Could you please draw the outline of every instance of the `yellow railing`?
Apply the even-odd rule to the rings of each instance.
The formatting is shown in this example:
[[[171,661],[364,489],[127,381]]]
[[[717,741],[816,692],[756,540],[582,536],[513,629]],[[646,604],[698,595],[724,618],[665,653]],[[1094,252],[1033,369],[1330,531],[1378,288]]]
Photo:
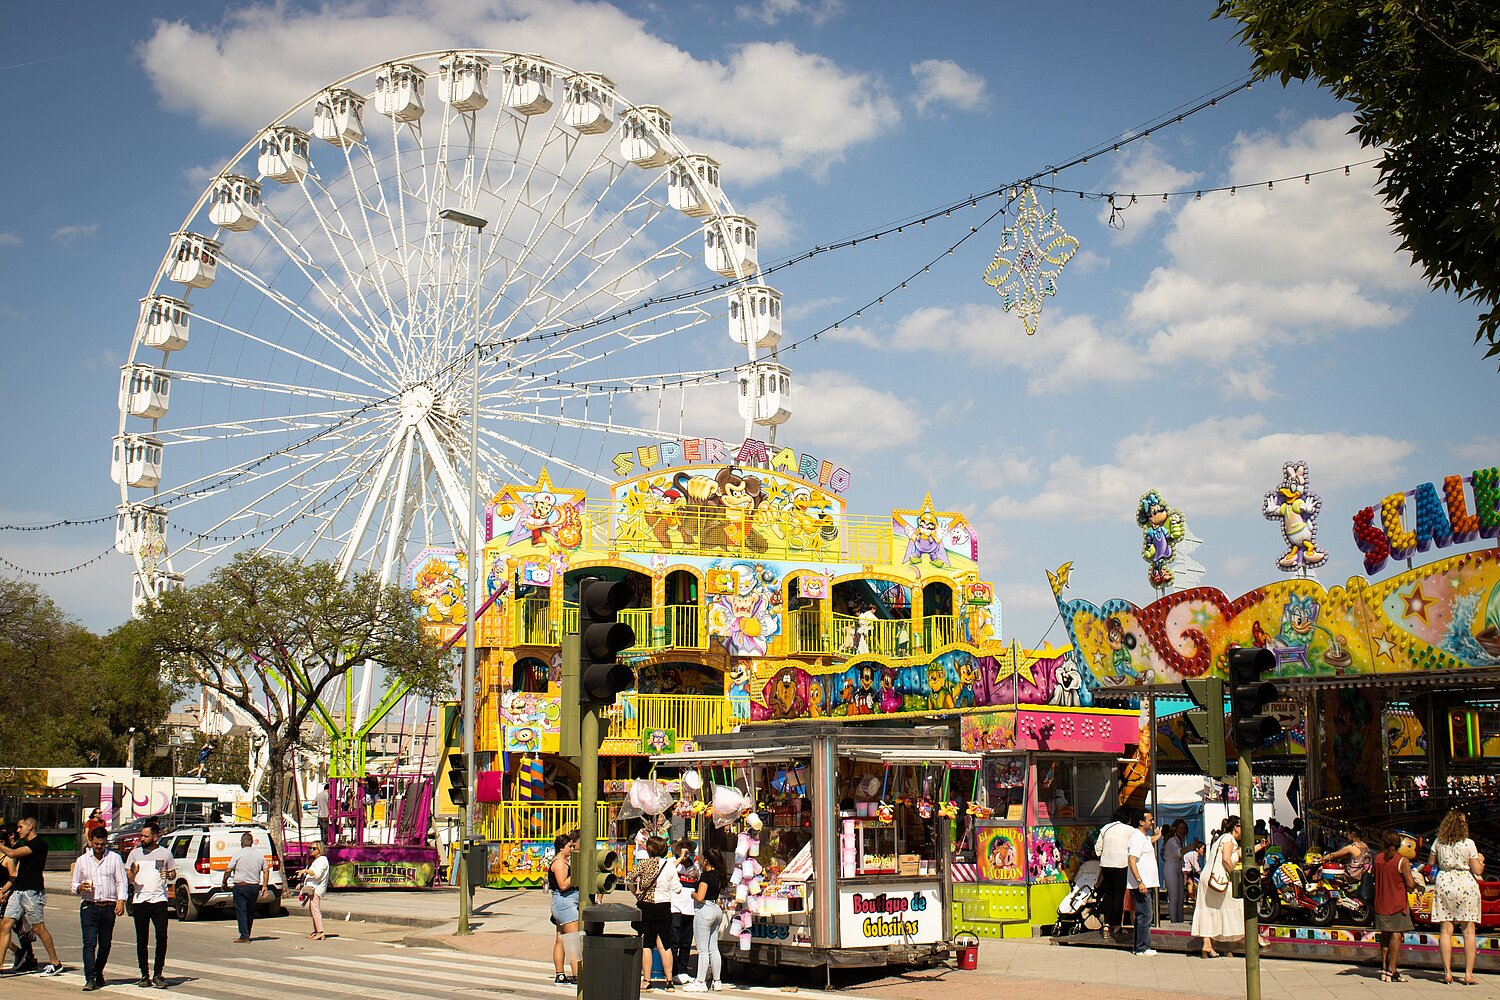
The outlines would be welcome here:
[[[546,598],[531,597],[513,601],[511,631],[514,644],[556,645],[558,641],[551,619],[551,602]]]
[[[892,550],[891,518],[887,516],[836,514],[819,510],[764,512],[758,517],[739,515],[722,507],[663,503],[634,499],[620,503],[588,501],[581,515],[584,552],[621,551],[825,562],[889,563]]]
[[[579,828],[580,806],[577,801],[539,801],[531,802],[481,803],[479,828],[481,835],[490,841],[511,842],[536,840],[550,842],[559,834],[575,830]],[[606,834],[619,806],[601,801],[597,806],[597,827],[602,837]]]
[[[702,609],[696,605],[667,605],[666,610],[666,648],[702,650],[708,648],[706,625],[706,620]]]
[[[849,655],[857,655],[863,653],[891,656],[905,656],[912,652],[911,622],[906,619],[863,619],[853,616],[834,614],[832,618],[835,651]]]
[[[603,717],[607,725],[605,738],[639,744],[642,734],[658,729],[674,731],[677,740],[696,739],[700,736],[727,732],[733,725],[726,701],[721,695],[661,695],[625,694],[617,703],[606,710]]]
[[[955,617],[950,615],[934,615],[923,618],[924,643],[925,649],[932,650],[948,644],[954,643],[958,638],[957,621]]]
[[[789,653],[826,654],[833,652],[834,645],[823,615],[816,608],[804,608],[789,613],[786,631]]]
[[[655,640],[652,623],[652,613],[650,608],[628,608],[619,612],[618,617],[619,621],[630,626],[635,634],[637,642],[628,650],[639,651],[655,648]],[[561,633],[568,634],[578,630],[579,610],[577,605],[572,603],[563,603]]]

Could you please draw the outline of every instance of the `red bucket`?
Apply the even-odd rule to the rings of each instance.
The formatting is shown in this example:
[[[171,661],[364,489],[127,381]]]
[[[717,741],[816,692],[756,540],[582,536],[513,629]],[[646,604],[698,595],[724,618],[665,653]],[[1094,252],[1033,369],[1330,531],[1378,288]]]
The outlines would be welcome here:
[[[974,935],[965,933],[957,936],[954,940],[954,945],[957,955],[958,969],[968,971],[976,970],[978,965],[979,947],[979,939]]]

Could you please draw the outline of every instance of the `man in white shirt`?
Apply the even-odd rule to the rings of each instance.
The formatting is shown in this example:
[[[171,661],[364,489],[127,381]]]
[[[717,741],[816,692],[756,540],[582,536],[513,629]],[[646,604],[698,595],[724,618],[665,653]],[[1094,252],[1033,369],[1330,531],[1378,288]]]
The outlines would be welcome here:
[[[332,832],[330,824],[330,796],[326,784],[319,787],[314,797],[314,804],[320,835],[325,843],[333,843]]]
[[[105,988],[104,971],[110,951],[116,918],[124,913],[128,879],[119,855],[109,850],[107,830],[101,826],[89,831],[89,850],[79,857],[72,867],[71,891],[81,897],[80,920],[83,942],[84,992],[90,992]]]
[[[261,895],[267,888],[269,875],[263,850],[255,846],[255,838],[249,831],[241,836],[241,849],[231,856],[225,876],[225,883],[231,884],[239,934],[234,943],[248,943],[251,938],[255,909]]]
[[[1135,895],[1134,955],[1149,956],[1158,954],[1151,947],[1150,934],[1154,919],[1154,891],[1161,886],[1155,846],[1161,832],[1154,829],[1154,814],[1147,810],[1142,813],[1139,823],[1130,836],[1128,847],[1128,869],[1127,886]]]
[[[141,977],[137,985],[143,987],[167,988],[169,984],[164,975],[164,965],[167,951],[169,908],[169,888],[175,881],[175,861],[171,853],[160,844],[160,826],[153,818],[143,825],[140,844],[132,850],[125,863],[126,872],[133,887],[132,903],[137,947],[137,956]],[[154,966],[148,966],[148,945],[153,927],[155,936]]]
[[[1104,937],[1109,938],[1122,922],[1122,913],[1128,862],[1128,849],[1133,829],[1127,821],[1127,811],[1122,809],[1115,813],[1113,820],[1102,829],[1096,841],[1095,852],[1099,859],[1099,881]]]

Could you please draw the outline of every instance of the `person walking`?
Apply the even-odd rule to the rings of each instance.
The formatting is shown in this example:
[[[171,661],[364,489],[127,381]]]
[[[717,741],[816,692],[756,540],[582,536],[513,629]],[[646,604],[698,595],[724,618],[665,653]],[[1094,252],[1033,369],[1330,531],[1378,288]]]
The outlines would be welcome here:
[[[661,961],[667,991],[673,990],[672,977],[671,929],[672,920],[670,895],[678,880],[675,867],[666,856],[668,844],[663,837],[651,836],[646,841],[647,860],[637,862],[627,880],[627,886],[636,897],[641,916],[635,927],[642,937],[642,990],[652,989],[652,961],[651,952],[654,946]]]
[[[1373,882],[1375,926],[1380,935],[1382,967],[1380,977],[1383,982],[1401,982],[1406,978],[1397,970],[1404,932],[1412,930],[1408,893],[1417,887],[1408,859],[1397,852],[1403,838],[1396,831],[1388,830],[1383,834],[1383,850],[1374,859]]]
[[[1470,838],[1466,814],[1456,808],[1446,815],[1439,827],[1429,861],[1436,869],[1431,916],[1432,922],[1440,924],[1440,949],[1444,970],[1444,983],[1453,984],[1452,963],[1452,937],[1456,925],[1462,928],[1465,964],[1464,985],[1477,985],[1474,975],[1476,951],[1476,926],[1480,916],[1480,897],[1478,877],[1484,870],[1485,861]]]
[[[1155,897],[1153,892],[1161,886],[1155,845],[1161,834],[1154,827],[1154,814],[1149,810],[1144,810],[1127,847],[1127,887],[1134,893],[1135,911],[1133,953],[1140,956],[1153,956],[1158,953],[1151,947],[1150,933],[1154,922]]]
[[[32,937],[23,919],[15,928],[16,944],[16,957],[11,972],[29,971],[38,966],[31,944]],[[0,917],[2,917],[20,866],[16,859],[0,855]],[[14,825],[0,820],[0,844],[16,847],[17,843]]]
[[[724,863],[719,852],[711,849],[701,851],[698,881],[694,891],[694,934],[698,954],[697,977],[682,987],[687,992],[703,992],[711,988],[716,991],[723,989],[721,978],[722,958],[719,948],[718,936],[722,912],[718,904],[724,885]]]
[[[1107,939],[1112,937],[1114,930],[1121,926],[1123,917],[1122,911],[1127,878],[1128,850],[1134,829],[1128,822],[1128,810],[1122,809],[1116,812],[1111,822],[1105,825],[1096,839],[1095,850],[1100,865],[1099,888],[1101,900],[1101,914],[1104,925],[1100,933]]]
[[[575,985],[577,981],[577,957],[572,957],[569,963],[571,974],[563,972],[567,949],[564,940],[564,935],[575,935],[579,932],[580,909],[580,895],[578,887],[572,880],[571,863],[579,844],[579,832],[558,834],[554,842],[554,857],[548,872],[550,918],[556,929],[553,950],[553,960],[555,971],[554,983],[558,985]]]
[[[70,890],[82,899],[80,910],[85,985],[82,991],[96,991],[108,985],[103,975],[110,952],[116,918],[124,914],[129,882],[127,874],[118,854],[109,850],[107,831],[100,826],[90,832],[88,850],[74,862]]]
[[[1167,892],[1169,909],[1169,921],[1175,923],[1183,921],[1183,906],[1185,891],[1185,884],[1183,862],[1187,832],[1187,827],[1185,821],[1177,820],[1171,827],[1162,847],[1161,871]]]
[[[1200,955],[1205,958],[1220,957],[1214,946],[1214,938],[1241,938],[1245,933],[1242,901],[1230,893],[1230,874],[1239,864],[1241,853],[1238,841],[1242,828],[1239,817],[1228,817],[1209,849],[1204,861],[1191,928],[1191,935],[1202,939]]]
[[[125,870],[133,889],[131,898],[136,939],[136,952],[141,977],[137,984],[141,987],[167,988],[169,984],[164,975],[164,965],[168,948],[169,888],[175,881],[175,861],[170,851],[160,845],[160,825],[154,818],[143,823],[140,843],[131,852],[125,862]],[[148,966],[148,948],[153,928],[155,936],[154,962]]]
[[[312,932],[307,936],[313,940],[324,940],[326,936],[324,932],[321,914],[321,901],[327,890],[329,882],[330,866],[324,843],[319,841],[310,846],[312,861],[302,874],[301,895],[308,905],[312,924]]]
[[[238,929],[238,937],[234,939],[235,943],[248,943],[251,939],[256,906],[260,896],[267,888],[269,875],[263,852],[254,846],[254,836],[246,831],[241,838],[241,848],[230,859],[225,875],[225,885],[231,885]]]
[[[23,919],[46,949],[50,962],[41,969],[41,976],[55,976],[64,970],[51,935],[45,924],[46,890],[43,876],[48,852],[48,844],[37,834],[37,820],[33,815],[21,819],[17,825],[17,843],[13,846],[0,844],[0,855],[17,860],[17,871],[0,925],[0,969],[3,969],[11,943],[11,933]]]
[[[673,966],[676,971],[675,980],[679,986],[692,980],[688,970],[693,948],[693,925],[694,903],[693,896],[698,880],[695,845],[691,839],[683,838],[674,845],[678,883],[672,896],[672,912],[674,943],[674,953]]]

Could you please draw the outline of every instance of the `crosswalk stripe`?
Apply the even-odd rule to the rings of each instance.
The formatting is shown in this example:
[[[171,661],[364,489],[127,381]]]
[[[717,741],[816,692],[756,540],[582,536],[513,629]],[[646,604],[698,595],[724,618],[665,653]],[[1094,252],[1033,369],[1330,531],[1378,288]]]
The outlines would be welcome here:
[[[550,962],[505,957],[501,957],[436,948],[419,948],[414,950],[436,958],[445,957],[451,960],[454,955],[463,955],[466,961],[472,960],[505,968],[510,968],[516,966],[530,966],[539,969],[551,970],[552,966]]]
[[[177,961],[177,967],[237,980],[247,980],[254,984],[270,983],[300,988],[300,997],[304,1000],[311,993],[324,992],[352,996],[378,998],[382,1000],[408,1000],[413,995],[408,991],[398,991],[382,989],[374,986],[326,982],[311,983],[304,977],[285,976],[263,971],[264,967],[242,969],[236,965],[210,965]],[[263,995],[258,987],[252,994],[258,996]]]
[[[430,980],[435,979],[475,985],[492,985],[499,979],[506,978],[497,975],[502,970],[488,968],[479,974],[435,969],[430,962],[408,959],[404,960],[397,956],[383,956],[382,964],[397,961],[416,962],[410,966],[402,965],[392,969],[387,965],[381,970],[382,974],[409,976]],[[297,963],[368,971],[372,969],[372,962],[318,955],[296,955],[291,959]],[[537,973],[520,970],[511,970],[506,974],[512,977],[517,976],[536,981],[536,985],[554,986],[551,973]],[[557,987],[575,993],[571,987]]]
[[[27,977],[37,982],[52,983],[68,987],[70,991],[77,991],[83,982],[82,973],[63,972],[55,976],[47,977]],[[133,983],[129,985],[117,983],[105,986],[105,992],[138,995],[140,991]],[[186,992],[175,987],[170,990],[171,995],[182,1000],[214,1000],[211,998]],[[304,996],[296,1000],[305,1000]]]

